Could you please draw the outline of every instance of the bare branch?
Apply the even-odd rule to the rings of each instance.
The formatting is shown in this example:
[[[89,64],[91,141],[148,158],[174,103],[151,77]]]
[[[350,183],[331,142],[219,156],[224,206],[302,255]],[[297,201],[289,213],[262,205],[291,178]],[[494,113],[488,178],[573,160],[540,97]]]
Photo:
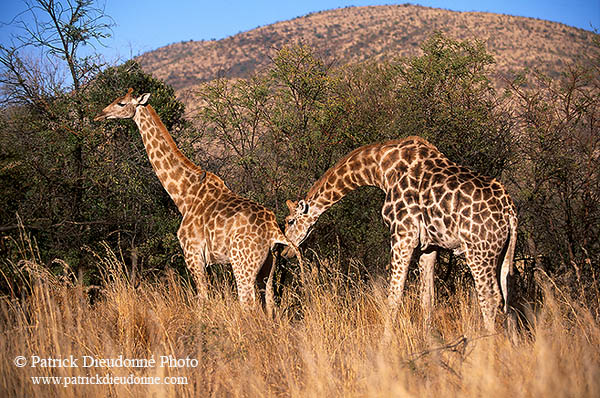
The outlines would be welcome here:
[[[54,74],[59,69],[68,70],[69,82],[60,91],[78,91],[81,87],[98,69],[98,56],[78,56],[78,50],[83,45],[102,45],[102,40],[111,36],[111,28],[114,24],[111,18],[105,15],[103,8],[96,7],[93,0],[25,0],[28,9],[12,19],[11,24],[19,29],[20,33],[13,37],[13,45],[10,49],[1,48],[0,58],[19,58],[21,64],[26,65],[26,58],[36,54],[46,63],[53,66]],[[11,76],[10,69],[0,71],[6,77]],[[52,87],[54,92],[59,87]],[[24,80],[17,83],[23,84]]]

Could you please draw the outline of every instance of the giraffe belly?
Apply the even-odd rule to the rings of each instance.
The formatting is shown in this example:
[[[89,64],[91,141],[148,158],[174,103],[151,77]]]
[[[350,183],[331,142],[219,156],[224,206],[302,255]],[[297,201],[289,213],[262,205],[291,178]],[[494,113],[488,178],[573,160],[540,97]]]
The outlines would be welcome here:
[[[186,236],[186,246],[189,246],[187,250],[192,250],[201,253],[204,260],[205,265],[214,264],[225,264],[229,262],[229,254],[224,244],[215,244],[217,241],[217,237],[214,229],[206,228],[200,228],[196,227],[190,227]]]
[[[464,248],[462,246],[460,241],[455,239],[450,239],[426,238],[420,240],[421,249],[424,250],[431,246],[436,246],[441,247],[447,249],[453,250],[454,254],[461,254],[464,252]]]
[[[453,250],[455,254],[460,254],[464,252],[458,233],[452,225],[447,225],[442,221],[436,219],[426,225],[421,222],[420,231],[420,241],[421,249],[424,250],[431,246],[438,246],[447,249]]]
[[[421,198],[421,226],[420,230],[421,234],[421,242],[425,242],[428,246],[432,245],[448,249],[453,250],[455,254],[459,254],[463,252],[463,247],[459,232],[459,225],[460,221],[456,216],[456,210],[450,202],[443,206],[441,201],[449,202],[448,197],[437,198],[434,194],[433,190],[426,190]],[[421,245],[423,249],[423,243]]]
[[[226,245],[222,244],[216,244],[216,240],[213,235],[213,239],[209,239],[206,245],[206,252],[208,263],[213,264],[227,264],[230,260],[229,256],[229,252]]]
[[[223,253],[213,251],[208,253],[209,263],[210,264],[226,264],[230,262],[229,257]]]

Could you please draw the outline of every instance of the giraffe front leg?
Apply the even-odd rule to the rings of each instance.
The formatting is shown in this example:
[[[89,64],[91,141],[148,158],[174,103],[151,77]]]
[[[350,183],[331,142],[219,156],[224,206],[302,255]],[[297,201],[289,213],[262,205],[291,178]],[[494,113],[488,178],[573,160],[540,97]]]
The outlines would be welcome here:
[[[198,297],[201,299],[208,299],[208,284],[206,276],[206,264],[203,257],[201,253],[195,252],[190,251],[185,253],[185,258],[186,264],[188,269],[191,274],[196,286]]]
[[[388,300],[388,313],[384,331],[384,340],[389,341],[391,335],[392,325],[396,318],[399,305],[402,298],[405,283],[410,262],[415,245],[415,239],[411,235],[398,239],[391,238],[396,242],[392,245],[391,264],[391,273]]]
[[[235,277],[238,296],[238,299],[244,310],[255,306],[256,301],[256,297],[254,284],[256,277],[256,271],[258,271],[258,267],[256,267],[251,263],[243,261],[232,263],[234,277]]]
[[[193,228],[189,217],[184,217],[177,234],[183,252],[186,265],[196,286],[197,294],[200,299],[208,299],[208,284],[206,276],[206,268],[207,262],[205,241],[198,231]]]
[[[420,288],[421,304],[423,312],[423,325],[425,330],[429,330],[431,323],[431,316],[435,298],[434,279],[434,271],[437,255],[437,251],[434,250],[430,252],[422,253],[419,260],[420,276],[421,286]]]

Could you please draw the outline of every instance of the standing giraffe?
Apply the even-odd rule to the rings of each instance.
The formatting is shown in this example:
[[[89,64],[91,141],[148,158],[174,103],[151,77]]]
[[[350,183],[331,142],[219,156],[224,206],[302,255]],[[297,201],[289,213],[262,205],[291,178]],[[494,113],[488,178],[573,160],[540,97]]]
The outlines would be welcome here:
[[[485,327],[489,332],[494,330],[496,309],[503,298],[505,313],[509,310],[507,278],[511,273],[517,230],[517,217],[513,202],[503,186],[494,179],[478,175],[450,161],[434,145],[419,137],[408,138],[364,146],[349,153],[328,170],[311,188],[304,199],[297,202],[286,201],[290,214],[286,219],[286,236],[297,246],[309,235],[312,226],[321,214],[351,191],[361,186],[375,186],[387,193],[381,214],[391,230],[391,276],[388,300],[391,312],[390,323],[397,310],[402,294],[411,257],[415,248],[420,247],[421,301],[425,317],[425,324],[429,323],[434,298],[433,273],[438,247],[452,249],[457,253],[464,253],[474,279]]]
[[[140,131],[151,165],[164,188],[175,203],[183,218],[177,235],[184,253],[185,263],[195,279],[200,296],[207,297],[206,265],[217,263],[231,263],[236,281],[239,300],[245,306],[255,304],[254,283],[263,264],[270,269],[265,296],[268,314],[272,315],[273,305],[273,256],[269,253],[277,243],[291,246],[297,254],[297,249],[280,230],[273,212],[232,192],[218,176],[203,170],[188,159],[178,148],[154,109],[147,104],[150,94],[146,93],[137,98],[132,95],[131,87],[126,94],[118,98],[104,109],[94,120],[133,118]]]

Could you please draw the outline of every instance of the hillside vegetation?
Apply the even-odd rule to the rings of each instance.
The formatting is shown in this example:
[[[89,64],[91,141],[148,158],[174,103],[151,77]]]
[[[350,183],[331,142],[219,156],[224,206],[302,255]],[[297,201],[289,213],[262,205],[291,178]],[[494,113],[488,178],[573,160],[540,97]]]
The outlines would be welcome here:
[[[496,58],[498,75],[503,76],[520,71],[524,68],[535,68],[555,78],[564,67],[589,51],[594,34],[588,31],[553,22],[529,18],[478,12],[457,12],[406,4],[389,6],[352,7],[319,12],[261,27],[220,40],[202,41],[188,41],[172,44],[141,55],[137,59],[145,71],[173,86],[187,105],[194,100],[182,92],[194,87],[199,83],[219,78],[247,77],[253,72],[268,65],[276,49],[300,42],[313,48],[327,60],[339,63],[354,63],[370,59],[387,59],[399,56],[414,56],[420,54],[420,44],[437,30],[456,39],[478,39],[484,42],[487,49]]]

